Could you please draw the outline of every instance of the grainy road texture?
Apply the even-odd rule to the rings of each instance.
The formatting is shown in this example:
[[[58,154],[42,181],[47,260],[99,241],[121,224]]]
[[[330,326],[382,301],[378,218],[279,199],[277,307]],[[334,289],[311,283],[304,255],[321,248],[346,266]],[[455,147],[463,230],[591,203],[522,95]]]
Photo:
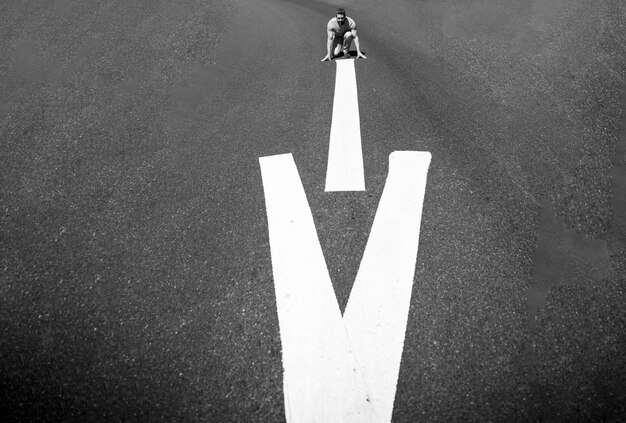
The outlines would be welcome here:
[[[174,1],[60,0],[46,2],[5,0],[0,5],[0,410],[11,421],[182,421],[187,422],[284,421],[281,353],[258,157],[292,152],[305,187],[341,309],[345,307],[386,177],[389,153],[398,149],[432,152],[410,314],[393,421],[626,421],[626,143],[626,41],[626,7],[620,0],[427,0],[423,1],[187,0]],[[362,48],[370,58],[356,62],[367,192],[323,193],[336,64],[319,62],[325,53],[324,27],[337,6],[343,6],[358,25]]]

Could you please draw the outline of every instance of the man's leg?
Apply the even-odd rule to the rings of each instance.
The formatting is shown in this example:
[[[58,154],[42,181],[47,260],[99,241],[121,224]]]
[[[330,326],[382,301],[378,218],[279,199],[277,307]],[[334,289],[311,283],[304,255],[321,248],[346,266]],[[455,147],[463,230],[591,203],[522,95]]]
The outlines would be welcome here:
[[[341,37],[335,36],[333,44],[333,57],[335,57],[339,56],[342,50],[343,42],[343,37]]]
[[[342,48],[344,55],[348,55],[350,50],[351,45],[353,40],[353,36],[351,32],[347,32],[344,36],[343,39]]]

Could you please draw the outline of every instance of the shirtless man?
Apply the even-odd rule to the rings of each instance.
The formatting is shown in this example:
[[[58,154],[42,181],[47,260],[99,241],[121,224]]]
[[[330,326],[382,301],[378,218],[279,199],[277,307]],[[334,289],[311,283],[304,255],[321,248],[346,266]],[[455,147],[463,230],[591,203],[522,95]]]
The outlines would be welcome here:
[[[357,33],[356,24],[354,20],[346,16],[345,10],[340,8],[336,10],[336,15],[328,22],[327,27],[328,38],[327,43],[327,55],[320,61],[326,61],[339,56],[340,54],[347,57],[350,55],[349,50],[353,39],[357,50],[357,58],[368,58],[360,51],[359,40]]]

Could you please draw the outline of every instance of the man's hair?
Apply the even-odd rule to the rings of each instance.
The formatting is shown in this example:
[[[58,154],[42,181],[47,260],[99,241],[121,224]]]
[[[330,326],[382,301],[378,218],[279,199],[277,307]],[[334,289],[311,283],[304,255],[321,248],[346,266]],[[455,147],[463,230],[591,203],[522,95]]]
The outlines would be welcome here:
[[[336,11],[335,15],[343,15],[345,16],[346,14],[345,9],[341,8],[338,8]]]

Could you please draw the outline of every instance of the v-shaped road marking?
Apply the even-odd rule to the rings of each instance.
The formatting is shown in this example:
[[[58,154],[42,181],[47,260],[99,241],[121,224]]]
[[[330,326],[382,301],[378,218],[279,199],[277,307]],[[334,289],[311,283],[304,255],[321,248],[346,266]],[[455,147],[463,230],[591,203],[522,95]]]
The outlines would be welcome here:
[[[390,422],[407,322],[417,252],[426,178],[431,156],[429,152],[395,152],[390,155],[389,173],[347,307],[342,318],[305,193],[291,154],[264,157],[260,159],[267,213],[273,272],[283,355],[283,383],[287,422]]]

